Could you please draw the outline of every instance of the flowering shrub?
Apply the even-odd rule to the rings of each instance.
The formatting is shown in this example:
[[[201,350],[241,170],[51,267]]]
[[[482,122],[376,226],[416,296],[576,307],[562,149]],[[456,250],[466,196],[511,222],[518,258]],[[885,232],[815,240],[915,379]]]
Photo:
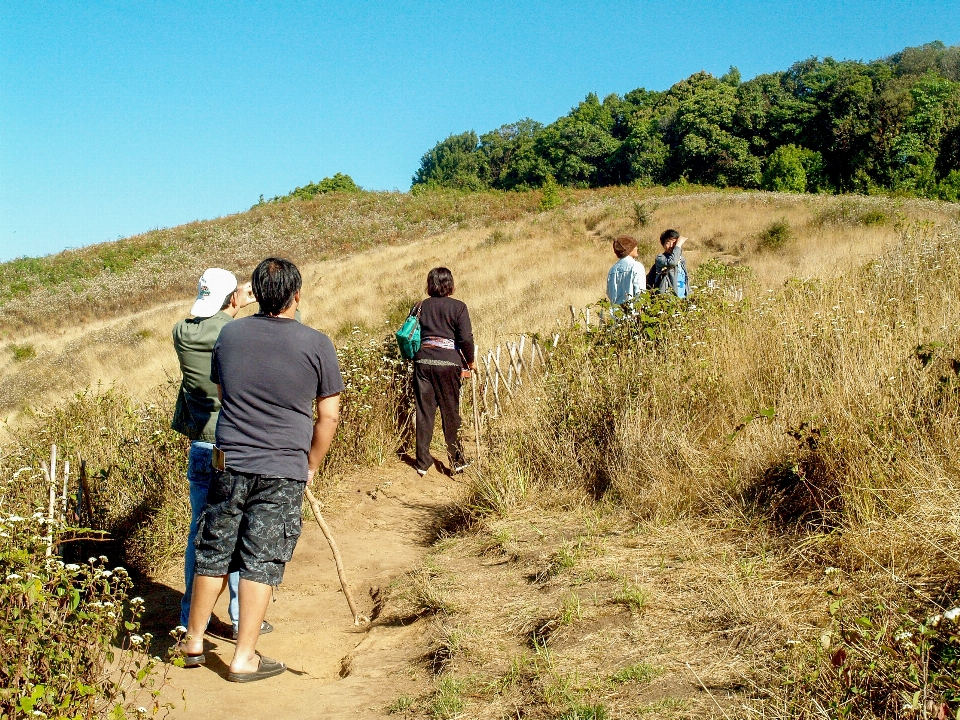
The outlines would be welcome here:
[[[379,339],[366,334],[355,328],[351,339],[339,345],[337,352],[345,387],[341,400],[340,425],[327,459],[326,471],[336,473],[358,464],[381,464],[389,456],[406,448],[410,438],[413,413],[411,384],[412,366],[399,355],[395,340],[391,337]]]
[[[127,597],[133,583],[123,567],[108,569],[104,555],[75,565],[47,556],[49,525],[39,512],[31,517],[0,514],[0,646],[0,719],[29,716],[56,718],[126,717],[129,712],[140,714],[159,711],[158,689],[165,678],[152,675],[160,659],[149,656],[150,634],[137,635],[144,600]],[[136,704],[144,694],[150,697],[150,710]],[[52,536],[55,543],[63,528],[54,526]]]

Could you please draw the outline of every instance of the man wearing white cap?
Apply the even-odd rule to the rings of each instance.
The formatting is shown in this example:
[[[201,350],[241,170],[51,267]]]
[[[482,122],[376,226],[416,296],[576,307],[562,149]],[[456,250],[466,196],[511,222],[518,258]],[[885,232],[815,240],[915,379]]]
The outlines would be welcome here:
[[[220,406],[216,385],[210,380],[212,352],[224,325],[235,318],[240,309],[256,301],[251,292],[250,282],[239,288],[234,273],[218,268],[208,268],[199,280],[196,300],[190,311],[192,316],[177,323],[173,330],[173,341],[182,373],[182,379],[171,428],[191,439],[187,476],[189,483],[192,514],[184,564],[185,592],[181,605],[180,624],[185,627],[189,617],[196,554],[194,544],[200,514],[205,505],[208,487],[213,476],[212,455]],[[238,630],[238,573],[231,573],[228,582],[230,595],[229,612],[235,638]],[[264,620],[260,632],[269,632],[274,628]]]

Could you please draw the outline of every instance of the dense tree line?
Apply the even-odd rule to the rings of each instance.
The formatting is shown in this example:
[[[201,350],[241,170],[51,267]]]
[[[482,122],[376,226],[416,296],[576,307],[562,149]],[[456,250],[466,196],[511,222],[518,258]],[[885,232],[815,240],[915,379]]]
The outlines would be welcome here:
[[[478,136],[472,130],[441,141],[423,156],[412,185],[481,189],[522,189],[542,186],[552,178],[561,185],[579,187],[686,182],[801,192],[892,192],[960,200],[960,47],[934,42],[868,63],[811,58],[797,63],[785,71],[761,75],[743,83],[736,68],[719,78],[701,71],[663,91],[634,90],[621,97],[613,93],[601,101],[593,92],[567,115],[546,126],[528,118]]]

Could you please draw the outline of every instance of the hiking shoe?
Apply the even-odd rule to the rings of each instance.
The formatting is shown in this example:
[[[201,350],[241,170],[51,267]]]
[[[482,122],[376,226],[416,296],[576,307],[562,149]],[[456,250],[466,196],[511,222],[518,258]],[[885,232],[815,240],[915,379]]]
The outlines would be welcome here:
[[[260,631],[260,635],[266,634],[271,632],[275,629],[268,621],[264,620],[262,623]],[[238,631],[239,629],[237,625],[234,625],[232,632],[232,639],[237,641],[238,637]]]
[[[420,477],[424,477],[427,474],[428,470],[420,469],[418,467],[417,472]]]
[[[468,468],[473,465],[473,461],[465,461],[460,464],[454,466],[453,473],[458,475]]]

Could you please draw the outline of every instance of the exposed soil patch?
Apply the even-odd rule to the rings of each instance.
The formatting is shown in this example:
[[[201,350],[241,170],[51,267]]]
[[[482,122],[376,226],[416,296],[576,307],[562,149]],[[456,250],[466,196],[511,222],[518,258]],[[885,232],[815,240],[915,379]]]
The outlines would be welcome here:
[[[368,627],[354,628],[328,546],[315,523],[305,519],[303,535],[267,615],[276,631],[263,636],[257,648],[264,654],[284,661],[290,669],[281,676],[248,685],[228,683],[225,679],[234,644],[226,636],[227,624],[216,620],[207,637],[207,667],[195,669],[173,669],[163,697],[176,705],[172,718],[330,718],[383,716],[387,703],[398,695],[422,693],[428,676],[413,662],[425,652],[425,623],[400,624],[377,618]],[[427,552],[432,529],[445,515],[445,510],[456,492],[456,480],[434,473],[421,480],[413,469],[397,462],[359,472],[343,481],[338,496],[324,514],[335,534],[355,596],[364,613],[377,616],[386,588]],[[165,633],[176,624],[182,582],[165,585],[154,583],[145,589],[148,606],[162,604],[148,620],[162,647]],[[225,596],[215,610],[218,619],[228,619]]]

